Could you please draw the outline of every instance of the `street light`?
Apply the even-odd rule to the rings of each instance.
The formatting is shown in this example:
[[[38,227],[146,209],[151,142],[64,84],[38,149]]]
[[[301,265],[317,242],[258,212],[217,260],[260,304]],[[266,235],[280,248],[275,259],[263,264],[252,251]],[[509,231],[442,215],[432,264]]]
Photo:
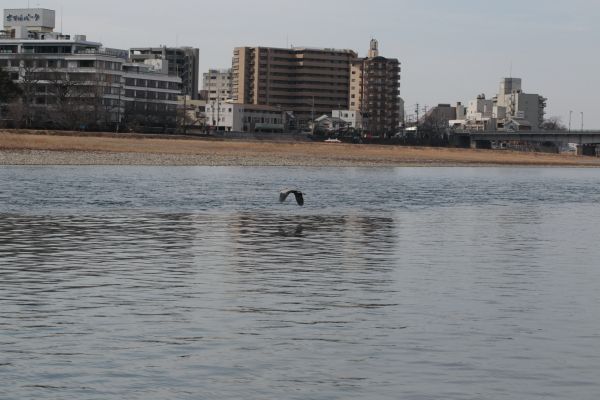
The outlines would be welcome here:
[[[583,133],[584,129],[584,112],[581,112],[581,130]]]
[[[571,132],[572,121],[572,117],[573,111],[570,111],[569,114],[569,132]]]

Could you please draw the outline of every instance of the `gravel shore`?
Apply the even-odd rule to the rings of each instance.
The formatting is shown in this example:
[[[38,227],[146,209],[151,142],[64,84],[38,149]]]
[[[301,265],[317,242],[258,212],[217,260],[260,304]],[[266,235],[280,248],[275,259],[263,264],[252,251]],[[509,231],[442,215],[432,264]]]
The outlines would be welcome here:
[[[121,165],[144,166],[245,166],[252,167],[265,166],[354,167],[394,166],[398,163],[375,162],[351,160],[326,160],[319,158],[307,158],[297,159],[288,157],[266,156],[256,156],[250,157],[218,154],[206,155],[172,154],[162,153],[135,153],[127,152],[121,153],[86,151],[58,151],[36,150],[0,150],[0,165],[28,165],[32,166],[53,165]],[[415,165],[420,164],[414,161]]]
[[[117,165],[182,166],[262,166],[351,167],[432,166],[552,166],[575,167],[600,167],[600,158],[565,155],[485,150],[411,147],[370,145],[332,144],[305,142],[246,141],[238,140],[223,141],[192,138],[178,138],[114,135],[105,134],[101,136],[54,133],[37,134],[30,132],[0,131],[0,165]]]

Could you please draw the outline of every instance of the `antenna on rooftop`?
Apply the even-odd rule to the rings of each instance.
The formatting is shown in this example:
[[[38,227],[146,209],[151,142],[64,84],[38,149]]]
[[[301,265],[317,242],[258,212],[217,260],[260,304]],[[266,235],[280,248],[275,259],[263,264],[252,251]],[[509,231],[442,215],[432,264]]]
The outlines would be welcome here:
[[[63,7],[61,4],[60,13],[61,11],[60,18],[60,31],[61,33],[65,32],[63,30]]]

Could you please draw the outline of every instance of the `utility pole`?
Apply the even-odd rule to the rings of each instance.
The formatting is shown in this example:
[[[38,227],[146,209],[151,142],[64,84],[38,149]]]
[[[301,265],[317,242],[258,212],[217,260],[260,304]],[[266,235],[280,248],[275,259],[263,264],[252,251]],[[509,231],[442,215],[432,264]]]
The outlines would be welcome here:
[[[416,131],[418,134],[419,126],[419,118],[420,106],[418,102],[416,105]]]
[[[215,128],[215,101],[213,100],[212,99],[211,104],[212,117],[211,119],[212,123],[212,127]]]
[[[122,83],[122,79],[123,79],[120,75],[119,78],[118,97],[118,103],[116,131],[115,133],[119,133],[120,129],[121,117],[121,99]]]
[[[341,106],[338,102],[338,123],[337,136],[339,137],[341,131],[341,127],[342,113]]]
[[[184,94],[184,98],[183,117],[183,134],[186,135],[187,133],[187,123],[186,119],[187,115],[187,94]],[[187,91],[188,90],[184,91],[187,92]]]
[[[315,99],[313,95],[312,98],[312,107],[311,111],[312,129],[312,134],[314,137],[315,129]]]
[[[218,81],[218,79],[217,80],[217,131],[219,130],[218,128],[220,121],[220,89]],[[218,75],[216,76],[218,77]]]
[[[572,117],[573,111],[570,111],[569,114],[569,132],[571,132],[572,122]]]

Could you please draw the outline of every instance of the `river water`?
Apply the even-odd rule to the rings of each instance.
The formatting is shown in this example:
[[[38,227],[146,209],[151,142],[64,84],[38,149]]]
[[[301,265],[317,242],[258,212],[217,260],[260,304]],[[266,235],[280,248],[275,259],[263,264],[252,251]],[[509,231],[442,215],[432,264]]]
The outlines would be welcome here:
[[[0,168],[0,399],[544,399],[597,399],[600,391],[600,172],[590,169],[472,168],[325,169],[287,168],[6,167]],[[278,202],[279,189],[296,185],[305,192],[306,206]]]

